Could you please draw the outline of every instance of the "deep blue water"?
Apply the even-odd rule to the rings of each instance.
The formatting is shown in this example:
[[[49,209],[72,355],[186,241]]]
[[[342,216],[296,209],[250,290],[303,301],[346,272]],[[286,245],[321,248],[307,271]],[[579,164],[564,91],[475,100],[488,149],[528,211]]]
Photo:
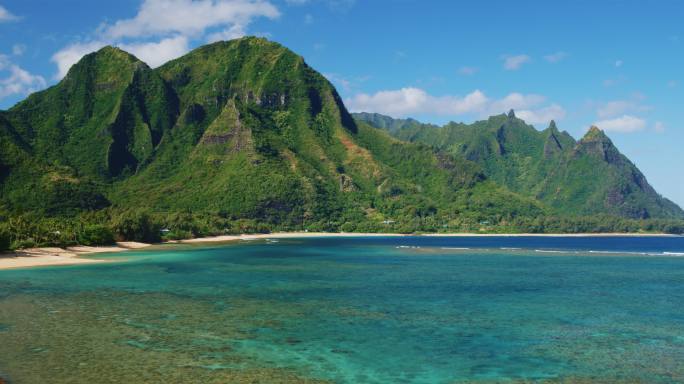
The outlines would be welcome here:
[[[260,382],[270,382],[280,375],[295,375],[280,382],[294,382],[309,378],[345,383],[564,382],[684,382],[684,256],[684,237],[657,237],[560,238],[548,237],[384,237],[380,238],[327,238],[245,242],[219,246],[178,246],[125,254],[129,262],[69,267],[0,271],[0,373],[19,383],[49,378],[46,382],[86,382],[97,369],[99,382],[115,382],[130,373],[132,382],[150,382],[134,372],[154,371],[165,380],[171,380],[175,372],[189,372],[185,382],[209,382],[244,372],[258,372]]]

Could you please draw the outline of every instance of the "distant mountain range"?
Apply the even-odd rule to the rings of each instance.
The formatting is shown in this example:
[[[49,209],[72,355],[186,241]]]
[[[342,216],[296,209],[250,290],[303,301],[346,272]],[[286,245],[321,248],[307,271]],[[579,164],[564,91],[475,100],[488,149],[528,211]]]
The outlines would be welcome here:
[[[273,229],[358,230],[395,230],[481,230],[483,225],[508,226],[550,216],[570,217],[600,214],[618,218],[684,218],[684,211],[657,194],[631,162],[619,153],[602,131],[593,128],[579,143],[552,125],[541,133],[509,113],[470,125],[455,124],[439,127],[372,114],[350,115],[331,83],[305,63],[304,59],[281,45],[260,38],[249,37],[203,46],[154,70],[123,50],[108,46],[81,59],[57,85],[34,94],[7,111],[0,111],[0,212],[2,217],[73,218],[106,222],[122,212],[145,211],[166,226],[181,225],[177,215],[203,216],[211,233],[233,221],[247,220]]]
[[[607,214],[633,218],[681,218],[684,213],[676,204],[662,197],[650,186],[645,177],[630,160],[620,153],[603,131],[596,127],[591,127],[584,137],[577,141],[565,131],[560,132],[554,121],[542,132],[515,117],[514,110],[507,113],[470,124],[450,123],[442,127],[421,123],[412,119],[393,119],[387,116],[369,113],[354,114],[355,119],[387,131],[400,140],[426,144],[438,150],[476,163],[481,166],[487,177],[514,192],[533,198],[560,215],[582,215]]]

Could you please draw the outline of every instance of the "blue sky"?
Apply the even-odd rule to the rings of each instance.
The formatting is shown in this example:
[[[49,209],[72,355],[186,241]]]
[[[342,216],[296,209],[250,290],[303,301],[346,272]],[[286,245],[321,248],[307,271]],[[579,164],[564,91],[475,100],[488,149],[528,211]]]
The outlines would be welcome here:
[[[518,115],[542,130],[553,117],[560,128],[579,138],[595,122],[608,133],[621,150],[638,165],[659,192],[684,206],[684,152],[684,105],[684,1],[552,1],[302,0],[119,0],[115,2],[76,0],[0,0],[0,108],[9,108],[29,93],[56,83],[76,60],[86,53],[107,44],[119,45],[155,67],[207,42],[253,34],[278,41],[305,57],[307,62],[334,82],[350,110],[379,112],[398,117],[410,116],[426,122],[471,121],[515,108]]]

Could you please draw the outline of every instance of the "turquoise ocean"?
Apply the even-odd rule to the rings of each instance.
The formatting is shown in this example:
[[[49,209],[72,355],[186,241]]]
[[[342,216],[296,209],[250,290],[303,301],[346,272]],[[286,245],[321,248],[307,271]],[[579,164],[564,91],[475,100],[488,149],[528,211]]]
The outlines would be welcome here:
[[[10,383],[508,383],[684,383],[684,237],[357,237],[256,240],[209,246],[167,245],[150,250],[95,256],[113,259],[113,263],[0,271],[0,377]]]

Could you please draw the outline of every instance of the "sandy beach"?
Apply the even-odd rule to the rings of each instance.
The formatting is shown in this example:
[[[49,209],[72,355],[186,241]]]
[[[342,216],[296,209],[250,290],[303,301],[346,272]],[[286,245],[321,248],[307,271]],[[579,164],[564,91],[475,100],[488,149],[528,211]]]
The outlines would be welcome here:
[[[108,260],[89,258],[84,258],[81,256],[91,255],[101,253],[112,253],[144,248],[151,244],[132,242],[120,242],[112,246],[77,246],[64,248],[52,247],[24,249],[9,253],[0,254],[0,270],[44,266],[74,265],[79,264],[87,264],[108,262]]]
[[[409,234],[392,234],[370,233],[339,233],[317,232],[283,232],[281,233],[259,234],[227,235],[189,239],[178,241],[181,243],[202,243],[225,242],[241,240],[277,239],[290,238],[304,238],[327,237],[389,237],[416,236]]]

